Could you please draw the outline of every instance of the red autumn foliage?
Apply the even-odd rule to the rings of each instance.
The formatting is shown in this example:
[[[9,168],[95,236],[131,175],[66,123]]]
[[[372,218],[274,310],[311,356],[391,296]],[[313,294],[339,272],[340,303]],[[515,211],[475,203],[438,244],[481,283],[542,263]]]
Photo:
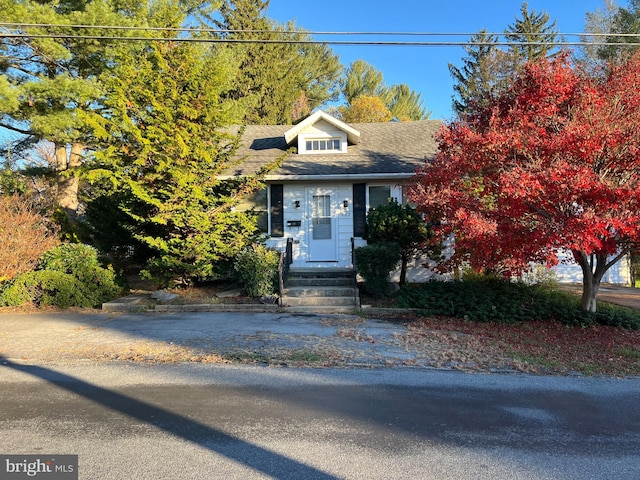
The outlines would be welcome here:
[[[583,309],[593,311],[600,281],[605,272],[640,240],[640,58],[637,54],[626,65],[614,66],[600,78],[587,75],[571,64],[568,55],[526,65],[510,90],[479,112],[444,126],[439,137],[438,157],[417,173],[415,186],[409,196],[424,212],[443,221],[438,229],[441,236],[456,235],[456,252],[451,262],[469,261],[472,266],[516,274],[526,269],[531,261],[555,265],[561,252],[570,251],[583,272]]]
[[[29,200],[17,195],[12,196],[0,196],[0,282],[11,278],[16,275],[33,269],[36,265],[38,258],[44,253],[60,243],[54,227],[47,224],[45,218],[35,210]]]

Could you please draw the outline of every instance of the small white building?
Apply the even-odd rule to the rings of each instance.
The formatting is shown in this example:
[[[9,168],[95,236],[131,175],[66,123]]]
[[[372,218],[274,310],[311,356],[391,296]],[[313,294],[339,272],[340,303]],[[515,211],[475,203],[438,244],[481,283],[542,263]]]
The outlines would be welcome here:
[[[250,205],[262,212],[261,225],[268,238],[268,245],[284,250],[288,240],[292,240],[293,268],[353,268],[352,248],[365,244],[364,239],[367,210],[383,204],[392,198],[402,203],[404,187],[423,163],[435,154],[437,147],[434,137],[443,123],[434,120],[357,124],[347,124],[319,110],[298,124],[273,126],[250,125],[245,128],[238,156],[246,158],[237,168],[233,175],[245,175],[255,173],[262,167],[280,157],[293,147],[296,151],[286,156],[281,166],[266,176],[267,189],[254,198]]]

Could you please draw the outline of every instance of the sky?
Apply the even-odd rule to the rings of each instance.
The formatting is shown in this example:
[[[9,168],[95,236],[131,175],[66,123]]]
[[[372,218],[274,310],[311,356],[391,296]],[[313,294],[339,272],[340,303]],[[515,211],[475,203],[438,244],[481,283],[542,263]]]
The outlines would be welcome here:
[[[325,31],[392,32],[475,33],[483,29],[493,33],[501,33],[520,16],[522,0],[323,0],[316,2],[305,0],[271,0],[266,16],[281,22],[294,20],[297,26],[311,32]],[[448,67],[449,63],[459,66],[466,55],[462,46],[348,46],[332,45],[331,48],[345,66],[358,59],[364,60],[383,73],[386,86],[405,82],[414,90],[422,94],[423,106],[432,112],[430,118],[448,120],[452,118],[451,106],[453,93],[453,84]],[[602,0],[528,0],[528,9],[537,13],[546,12],[550,14],[551,21],[555,20],[558,32],[567,34],[583,32],[586,12],[593,11],[602,6]],[[321,40],[329,39],[344,40],[426,41],[469,40],[469,37],[405,37],[401,39],[393,37],[316,37]],[[567,37],[567,41],[578,41],[576,37]]]

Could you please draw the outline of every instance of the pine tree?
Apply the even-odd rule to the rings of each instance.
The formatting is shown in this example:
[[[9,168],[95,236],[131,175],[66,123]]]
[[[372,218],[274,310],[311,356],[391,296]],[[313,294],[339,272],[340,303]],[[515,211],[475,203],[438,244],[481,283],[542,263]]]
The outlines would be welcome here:
[[[521,7],[520,12],[523,18],[516,18],[515,23],[509,26],[505,31],[505,38],[511,42],[516,42],[509,47],[511,52],[514,56],[517,63],[521,65],[530,61],[537,61],[548,57],[553,51],[553,45],[557,40],[556,21],[550,22],[550,15],[546,12],[536,13],[534,10],[528,11],[528,5],[525,1]]]
[[[628,0],[628,8],[618,8],[614,15],[611,27],[611,36],[607,38],[607,42],[614,42],[624,44],[620,46],[614,45],[603,46],[598,50],[598,54],[601,59],[611,62],[618,63],[626,61],[639,47],[632,45],[624,45],[638,42],[638,36],[620,36],[616,34],[636,34],[640,35],[640,0]]]
[[[350,65],[341,81],[341,92],[347,104],[351,104],[355,99],[361,96],[367,96],[371,97],[375,96],[382,97],[386,94],[386,89],[383,78],[383,74],[373,66],[361,59],[353,62]]]
[[[506,52],[497,47],[497,37],[483,30],[472,36],[470,45],[464,47],[467,56],[462,59],[463,65],[459,68],[449,63],[449,70],[455,82],[454,86],[453,109],[459,115],[469,114],[482,108],[499,94],[506,89],[513,72],[513,66],[512,57]]]
[[[306,33],[292,33],[301,31],[292,21],[281,25],[264,16],[270,0],[225,0],[220,9],[220,19],[216,20],[216,26],[229,31],[222,34],[223,38],[242,41],[255,40],[255,43],[233,43],[228,47],[240,62],[240,69],[233,88],[228,94],[229,98],[241,102],[245,111],[244,122],[251,124],[289,124],[330,100],[335,99],[338,93],[338,81],[342,68],[338,58],[326,45],[286,43],[268,43],[280,40],[303,42],[310,39]]]
[[[341,92],[347,104],[338,108],[338,115],[343,118],[360,119],[350,121],[378,122],[393,119],[403,121],[428,119],[430,113],[424,108],[420,93],[413,91],[407,84],[397,84],[389,87],[385,85],[382,72],[363,60],[356,60],[350,65],[341,81]]]
[[[474,113],[492,101],[509,86],[515,76],[527,62],[535,62],[555,54],[553,45],[557,40],[557,33],[555,29],[555,21],[549,24],[550,16],[545,12],[538,13],[528,10],[528,5],[525,1],[520,8],[521,18],[516,18],[515,22],[505,30],[505,39],[514,43],[505,51],[497,47],[498,37],[488,34],[486,30],[481,30],[471,38],[471,45],[465,47],[466,57],[462,59],[463,65],[459,68],[449,63],[449,70],[455,82],[454,86],[453,109],[460,116]]]
[[[615,16],[619,8],[617,4],[616,0],[603,0],[603,5],[595,10],[587,12],[585,16],[585,35],[581,36],[581,41],[587,44],[580,47],[576,55],[577,61],[589,71],[597,71],[601,67],[606,56],[602,56],[604,46],[601,44],[606,41],[605,35],[610,34],[613,30]]]
[[[155,42],[144,47],[133,56],[121,58],[115,72],[104,81],[111,95],[104,101],[110,109],[110,117],[96,127],[101,133],[101,149],[95,153],[95,162],[104,168],[92,171],[93,178],[108,178],[116,187],[118,208],[129,216],[128,226],[136,239],[148,247],[154,256],[147,262],[146,275],[162,284],[178,282],[183,284],[224,274],[234,255],[255,238],[256,224],[250,215],[232,211],[239,199],[260,186],[259,178],[267,169],[256,176],[232,181],[222,181],[219,176],[233,167],[239,136],[229,133],[229,125],[235,121],[233,103],[223,98],[232,86],[234,75],[234,63],[226,51],[220,52],[203,44],[172,42]]]
[[[421,94],[414,91],[406,84],[397,84],[389,88],[387,96],[389,100],[387,104],[391,113],[392,117],[400,121],[425,120],[429,118],[430,112],[423,108],[423,102],[421,98]]]
[[[62,35],[108,35],[112,33],[107,29],[82,30],[64,26],[74,24],[99,25],[131,25],[138,22],[144,11],[144,4],[117,5],[107,1],[64,0],[60,1],[34,1],[0,0],[0,8],[5,22],[31,23],[36,19],[39,23],[59,25],[54,30],[44,27],[24,27],[13,29],[17,33],[27,33],[35,36],[19,38],[5,37],[0,40],[0,96],[2,96],[0,126],[20,136],[18,141],[10,146],[15,154],[45,138],[54,145],[58,183],[57,204],[71,221],[75,218],[78,207],[79,168],[85,156],[91,133],[86,124],[87,118],[93,115],[104,93],[96,78],[109,67],[115,51],[126,47],[115,42],[68,38],[37,38],[38,34],[56,33]]]

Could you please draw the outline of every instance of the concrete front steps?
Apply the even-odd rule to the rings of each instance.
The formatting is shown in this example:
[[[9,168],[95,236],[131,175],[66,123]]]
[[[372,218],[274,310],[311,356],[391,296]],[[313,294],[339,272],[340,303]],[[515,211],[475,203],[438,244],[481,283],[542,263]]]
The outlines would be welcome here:
[[[358,292],[354,271],[350,269],[327,269],[315,268],[313,269],[291,269],[285,283],[285,287],[282,293],[282,306],[287,307],[287,310],[321,312],[353,312],[360,308]]]

